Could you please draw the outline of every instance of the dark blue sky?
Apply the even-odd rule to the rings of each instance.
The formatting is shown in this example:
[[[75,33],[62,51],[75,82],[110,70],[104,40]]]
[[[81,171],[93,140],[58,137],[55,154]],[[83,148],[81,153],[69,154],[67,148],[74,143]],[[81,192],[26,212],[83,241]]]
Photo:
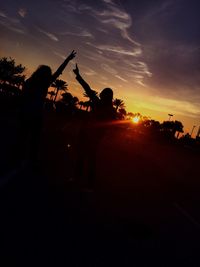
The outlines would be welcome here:
[[[176,114],[176,119],[184,120],[191,125],[199,123],[200,113],[200,24],[199,17],[200,3],[196,0],[156,0],[152,1],[114,0],[45,0],[39,1],[27,0],[8,0],[0,2],[0,35],[1,39],[0,50],[0,56],[13,56],[17,62],[23,63],[27,68],[28,75],[40,64],[49,64],[54,70],[66,55],[73,49],[77,49],[77,61],[84,76],[97,91],[106,86],[110,86],[114,89],[116,97],[124,99],[128,110],[139,111],[161,119],[169,112]],[[65,72],[62,78],[67,80],[73,93],[80,96],[81,90],[74,79],[72,71],[73,63]]]

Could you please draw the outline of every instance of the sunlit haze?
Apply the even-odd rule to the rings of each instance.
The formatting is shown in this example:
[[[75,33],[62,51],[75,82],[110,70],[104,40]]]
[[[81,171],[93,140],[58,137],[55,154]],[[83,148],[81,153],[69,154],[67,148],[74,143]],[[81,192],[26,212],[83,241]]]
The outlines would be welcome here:
[[[69,91],[80,99],[82,98],[82,89],[75,79],[72,71],[74,64],[78,63],[82,75],[94,89],[98,92],[105,87],[111,87],[114,92],[114,97],[124,100],[128,112],[139,112],[143,115],[160,121],[167,120],[169,112],[174,114],[173,119],[183,121],[185,132],[190,132],[194,124],[198,126],[200,122],[200,40],[199,1],[175,0],[160,1],[138,0],[134,1],[100,0],[95,1],[89,0],[49,0],[37,1],[33,0],[25,1],[8,0],[0,2],[0,35],[1,39],[0,50],[0,56],[13,57],[17,63],[21,63],[27,67],[26,72],[28,77],[39,64],[48,64],[54,71],[70,51],[77,50],[77,56],[64,72],[60,79],[66,80],[69,86]]]

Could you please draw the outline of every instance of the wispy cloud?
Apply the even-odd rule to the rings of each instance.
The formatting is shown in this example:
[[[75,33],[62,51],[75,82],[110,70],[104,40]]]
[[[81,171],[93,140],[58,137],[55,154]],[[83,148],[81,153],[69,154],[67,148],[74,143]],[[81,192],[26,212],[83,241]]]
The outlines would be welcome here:
[[[83,52],[83,57],[84,57],[90,60],[97,62],[103,62],[107,64],[112,64],[113,62],[114,61],[110,58],[105,56],[103,52],[101,50],[97,50],[97,51],[93,49],[85,49],[84,54]]]
[[[121,36],[133,44],[137,46],[140,46],[140,43],[134,40],[130,35],[127,30],[131,27],[132,23],[132,19],[130,15],[125,11],[121,9],[118,5],[113,2],[115,1],[105,0],[102,1],[106,4],[106,8],[108,9],[98,12],[99,11],[95,11],[95,15],[101,22],[101,23],[109,25],[117,29],[121,32]]]
[[[114,76],[122,81],[127,83],[128,81],[119,75],[116,75]]]
[[[107,72],[114,75],[118,73],[117,70],[116,70],[108,65],[109,64],[103,64],[105,63],[101,64],[101,68]]]
[[[154,97],[149,97],[149,101],[148,104],[145,105],[145,103],[142,104],[142,107],[149,108],[160,111],[160,110],[168,112],[169,111],[175,114],[178,114],[194,118],[200,116],[200,105],[195,105],[191,103],[188,101],[182,101],[173,99],[158,97],[152,96]]]
[[[104,51],[108,51],[114,53],[127,56],[131,56],[135,57],[141,55],[142,53],[142,52],[141,48],[137,47],[138,48],[132,48],[131,50],[127,50],[124,48],[119,46],[109,45],[96,45],[89,43],[87,43],[87,44],[95,47],[100,50]]]
[[[11,17],[10,17],[3,12],[0,11],[0,24],[10,30],[17,33],[24,34],[26,33],[26,29],[24,25],[22,25],[21,21],[18,19]]]
[[[64,35],[70,35],[79,37],[83,37],[94,38],[92,34],[88,31],[84,29],[80,30],[82,31],[76,32],[74,32],[66,31],[59,34]]]
[[[50,39],[54,41],[58,42],[59,40],[54,34],[47,32],[39,28],[38,27],[38,31],[42,33],[48,37]]]
[[[113,4],[113,0],[104,0],[102,1],[109,4]]]
[[[87,40],[84,44],[85,49],[83,55],[86,58],[95,62],[99,61],[99,66],[108,74],[124,82],[128,82],[131,77],[131,83],[135,83],[143,87],[145,86],[145,78],[147,77],[151,78],[152,74],[143,59],[143,49],[141,45],[129,31],[132,26],[132,18],[130,14],[123,9],[122,5],[120,5],[114,0],[101,0],[98,5],[88,4],[89,2],[82,3],[78,0],[73,2],[69,1],[65,1],[66,11],[69,7],[70,12],[79,16],[79,21],[87,25],[87,31],[81,32],[83,31],[78,32],[76,28],[71,31],[67,31],[62,34],[68,35],[92,38],[89,43]],[[87,20],[91,21],[91,17],[95,24],[95,29],[93,24],[88,24]],[[85,45],[86,43],[89,47],[89,50]],[[80,26],[85,27],[81,24]]]
[[[7,16],[4,12],[0,11],[0,17],[7,18]]]
[[[131,77],[134,74],[138,74],[142,75],[142,74],[149,77],[152,77],[152,73],[150,72],[148,67],[146,63],[141,61],[137,61],[133,63],[131,60],[126,59],[125,62],[125,63],[128,67],[129,73],[128,71],[127,76]]]
[[[54,54],[60,58],[62,58],[64,61],[66,58],[66,56],[56,51],[53,51]]]
[[[27,11],[26,8],[21,8],[18,10],[18,14],[23,18],[27,15]]]
[[[85,69],[84,74],[88,76],[93,76],[97,74],[94,70],[88,67],[85,67]]]

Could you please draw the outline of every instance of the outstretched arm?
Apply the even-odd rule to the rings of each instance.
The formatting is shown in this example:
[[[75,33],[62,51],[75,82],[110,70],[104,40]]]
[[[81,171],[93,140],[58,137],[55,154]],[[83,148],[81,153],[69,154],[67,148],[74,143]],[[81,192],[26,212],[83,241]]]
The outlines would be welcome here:
[[[69,62],[70,61],[76,56],[76,52],[73,50],[65,60],[59,67],[56,71],[52,76],[52,81],[50,82],[54,82],[59,76],[60,75],[61,75],[63,71]]]
[[[88,95],[91,100],[95,100],[98,99],[94,90],[92,90],[88,83],[83,79],[79,72],[79,69],[77,63],[76,66],[74,70],[72,71],[75,73],[77,81],[79,82],[85,91],[87,95]]]

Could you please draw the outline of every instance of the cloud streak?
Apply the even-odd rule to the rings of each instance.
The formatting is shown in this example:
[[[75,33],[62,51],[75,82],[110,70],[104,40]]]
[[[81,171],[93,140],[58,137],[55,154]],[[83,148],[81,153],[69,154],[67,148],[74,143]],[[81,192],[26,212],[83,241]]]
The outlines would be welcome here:
[[[101,23],[106,24],[109,26],[111,26],[119,30],[121,34],[122,37],[127,40],[133,44],[137,46],[140,46],[139,42],[136,41],[129,35],[128,30],[132,25],[132,19],[130,15],[128,13],[121,9],[113,2],[115,1],[102,1],[106,4],[106,8],[108,9],[99,12],[97,11],[94,12],[95,16],[99,19]]]
[[[59,40],[55,35],[49,32],[47,32],[43,30],[40,28],[38,28],[38,31],[46,36],[50,39],[56,42],[60,41]]]
[[[128,50],[124,48],[119,46],[109,45],[94,45],[90,43],[87,43],[87,44],[92,46],[100,50],[105,51],[111,52],[119,55],[128,56],[136,57],[142,54],[142,50],[139,48],[134,48],[136,49],[132,48],[131,50]]]
[[[26,28],[21,22],[19,19],[13,17],[9,17],[6,13],[0,11],[0,24],[4,27],[16,33],[23,34],[27,33],[26,32]]]
[[[23,18],[27,15],[27,10],[25,8],[21,8],[18,10],[18,14]]]
[[[84,29],[80,30],[82,31],[77,32],[73,32],[67,31],[60,33],[60,35],[70,35],[79,37],[83,37],[94,38],[92,34],[88,31]]]

